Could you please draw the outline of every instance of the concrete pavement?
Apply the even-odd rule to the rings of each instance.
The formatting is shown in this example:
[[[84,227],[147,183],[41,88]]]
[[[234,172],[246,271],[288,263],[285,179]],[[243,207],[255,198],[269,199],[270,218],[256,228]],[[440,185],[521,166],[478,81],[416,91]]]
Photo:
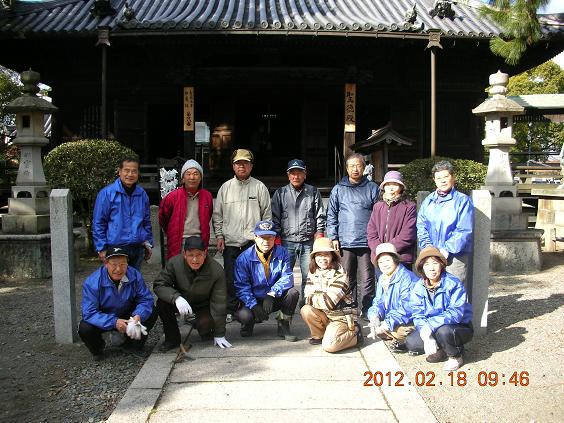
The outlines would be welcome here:
[[[228,325],[227,338],[234,348],[223,350],[213,346],[211,342],[202,342],[194,330],[184,344],[192,344],[184,361],[175,364],[176,353],[153,353],[148,360],[108,420],[112,423],[121,422],[187,422],[191,421],[222,422],[283,421],[285,417],[294,420],[323,422],[375,420],[381,422],[436,422],[434,417],[413,386],[364,386],[367,371],[396,374],[401,369],[383,342],[368,340],[360,350],[356,347],[337,354],[327,354],[319,347],[308,344],[309,332],[304,322],[297,315],[292,328],[300,340],[292,344],[276,337],[276,322],[272,319],[256,326],[253,338],[241,338],[239,334],[240,323],[234,322]],[[181,328],[186,337],[189,330],[189,324]]]

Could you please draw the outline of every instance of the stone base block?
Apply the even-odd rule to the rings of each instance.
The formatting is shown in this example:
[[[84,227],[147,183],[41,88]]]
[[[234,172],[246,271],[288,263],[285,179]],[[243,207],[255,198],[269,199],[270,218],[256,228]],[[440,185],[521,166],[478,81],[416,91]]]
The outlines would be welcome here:
[[[9,214],[7,215],[2,215],[2,232],[6,234],[27,234],[31,235],[35,234],[48,233],[50,230],[50,215],[13,215]]]
[[[31,235],[0,235],[0,278],[46,278],[51,277],[52,272],[51,261],[51,238],[50,234]]]
[[[543,230],[526,230],[522,231],[516,230],[514,231],[498,231],[492,232],[490,247],[490,270],[498,272],[517,273],[528,273],[540,271],[542,266],[541,246],[540,242]]]
[[[49,198],[9,198],[9,214],[14,215],[44,215],[49,214]]]

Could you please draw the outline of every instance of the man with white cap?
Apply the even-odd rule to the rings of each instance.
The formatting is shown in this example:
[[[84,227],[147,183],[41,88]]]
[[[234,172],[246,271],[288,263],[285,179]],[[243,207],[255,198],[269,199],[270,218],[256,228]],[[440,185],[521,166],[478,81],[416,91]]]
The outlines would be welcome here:
[[[103,359],[105,343],[102,337],[103,332],[116,331],[127,336],[123,348],[127,351],[139,356],[144,356],[143,346],[147,337],[147,333],[154,325],[158,316],[153,304],[153,296],[144,281],[140,272],[128,264],[128,255],[126,249],[119,247],[108,247],[105,252],[104,265],[99,268],[84,281],[82,292],[82,319],[80,323],[78,332],[80,337],[92,354],[95,361]]]
[[[177,312],[182,316],[194,313],[196,318],[192,326],[197,329],[203,341],[214,339],[214,344],[222,348],[228,348],[232,345],[225,339],[226,301],[226,287],[223,269],[219,263],[208,256],[203,240],[199,237],[189,237],[185,240],[183,253],[172,258],[167,263],[153,283],[153,289],[158,298],[157,303],[157,310],[162,321],[165,335],[165,342],[160,346],[159,350],[164,352],[179,347],[181,340],[180,334],[175,314]]]
[[[118,245],[125,249],[129,258],[129,265],[139,270],[143,261],[149,259],[152,254],[153,240],[150,215],[149,199],[147,193],[137,184],[139,177],[139,158],[131,156],[122,159],[118,168],[118,178],[111,184],[103,188],[97,196],[93,213],[92,231],[94,246],[101,260],[104,261],[107,247]]]
[[[258,221],[254,229],[255,244],[248,248],[237,258],[235,266],[235,286],[237,298],[241,301],[242,305],[236,312],[236,319],[242,324],[240,334],[244,337],[252,337],[254,324],[268,320],[270,312],[280,311],[277,317],[278,321],[278,336],[292,343],[298,339],[290,333],[290,325],[299,297],[299,292],[294,288],[293,271],[291,267],[288,252],[281,246],[274,244],[276,232],[272,221]]]
[[[227,322],[231,321],[237,302],[233,283],[234,279],[234,265],[237,258],[243,251],[254,244],[254,235],[253,230],[257,221],[264,220],[270,220],[272,216],[270,196],[267,187],[260,181],[250,176],[253,168],[253,154],[247,149],[238,149],[233,152],[231,159],[233,165],[234,177],[223,184],[218,191],[215,209],[213,213],[213,219],[218,251],[223,252],[224,262],[224,268],[227,286]]]
[[[167,236],[167,260],[181,253],[182,241],[192,236],[200,236],[207,250],[210,237],[210,222],[213,211],[213,198],[210,192],[202,188],[203,170],[201,166],[197,161],[190,159],[183,166],[181,172],[182,185],[165,196],[161,201],[159,208],[159,222]]]
[[[276,191],[272,198],[272,219],[281,238],[282,244],[290,256],[290,264],[292,269],[299,257],[302,278],[301,291],[303,302],[304,296],[304,290],[307,278],[310,255],[313,245],[314,239],[323,236],[325,230],[326,218],[325,210],[320,192],[316,187],[305,183],[307,172],[305,162],[297,158],[288,162],[287,172],[289,183]]]

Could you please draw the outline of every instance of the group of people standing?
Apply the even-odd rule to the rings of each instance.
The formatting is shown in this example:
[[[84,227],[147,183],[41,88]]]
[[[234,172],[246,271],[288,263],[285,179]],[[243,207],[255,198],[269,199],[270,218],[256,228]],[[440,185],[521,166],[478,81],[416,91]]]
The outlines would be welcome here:
[[[82,306],[83,315],[78,332],[95,359],[103,358],[103,331],[116,330],[126,335],[126,348],[134,352],[142,352],[144,340],[159,315],[163,323],[165,341],[158,349],[167,351],[180,346],[180,334],[175,315],[194,315],[194,326],[203,340],[211,340],[221,348],[232,347],[225,337],[225,324],[237,319],[241,324],[240,333],[242,337],[252,337],[255,324],[267,320],[275,312],[278,336],[289,341],[297,340],[291,330],[292,319],[299,302],[301,315],[311,331],[311,345],[320,344],[325,351],[334,352],[364,343],[359,317],[369,321],[370,337],[393,340],[392,349],[396,351],[425,352],[429,362],[447,361],[448,369],[458,368],[462,363],[463,344],[472,337],[471,310],[465,290],[466,268],[472,245],[472,204],[469,198],[455,189],[453,168],[448,162],[438,163],[433,169],[437,190],[427,197],[417,213],[415,204],[406,197],[402,175],[395,171],[388,172],[379,186],[364,176],[365,162],[360,154],[352,154],[346,161],[347,175],[333,188],[326,209],[318,188],[305,183],[308,169],[301,159],[290,160],[287,167],[288,184],[278,189],[271,200],[267,186],[251,176],[254,158],[251,150],[237,149],[231,157],[234,176],[220,187],[214,204],[211,193],[202,187],[203,169],[195,160],[188,160],[181,169],[181,185],[162,199],[159,210],[159,222],[167,237],[167,264],[153,283],[156,304],[139,271],[143,259],[148,259],[153,245],[147,195],[138,185],[139,162],[127,157],[120,164],[116,181],[98,193],[93,220],[93,234],[95,246],[104,264],[84,282]],[[212,221],[218,250],[223,253],[224,267],[207,255]],[[294,287],[293,268],[298,260],[301,273],[301,292]],[[422,251],[414,264],[420,278],[412,273],[417,238]],[[381,274],[376,285],[375,274]]]

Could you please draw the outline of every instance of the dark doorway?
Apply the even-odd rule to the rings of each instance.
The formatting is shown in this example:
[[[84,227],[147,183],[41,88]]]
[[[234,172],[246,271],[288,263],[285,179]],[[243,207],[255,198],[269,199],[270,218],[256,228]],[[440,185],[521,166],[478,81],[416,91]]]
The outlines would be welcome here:
[[[147,109],[147,133],[149,157],[149,162],[154,163],[158,157],[171,158],[178,156],[183,156],[184,143],[183,132],[182,104],[150,104]]]
[[[254,175],[273,176],[283,174],[288,161],[295,157],[300,157],[302,144],[301,135],[301,110],[299,105],[276,102],[272,103],[258,103],[242,104],[237,108],[234,130],[234,143],[233,148],[250,148],[255,155],[255,165],[253,171]]]

